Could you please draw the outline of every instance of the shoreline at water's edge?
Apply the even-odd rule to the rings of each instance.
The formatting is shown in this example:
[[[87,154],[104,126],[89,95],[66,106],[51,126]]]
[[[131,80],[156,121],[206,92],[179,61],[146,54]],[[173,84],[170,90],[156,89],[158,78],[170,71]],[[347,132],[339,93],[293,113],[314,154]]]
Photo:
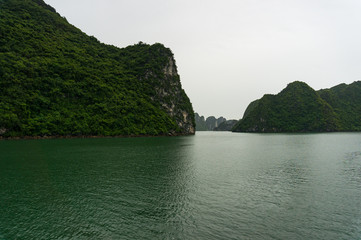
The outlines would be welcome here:
[[[51,136],[32,136],[12,137],[4,137],[0,136],[0,141],[3,140],[31,140],[52,139],[79,139],[84,138],[82,139],[99,138],[130,138],[151,137],[168,137],[187,136],[191,136],[196,134],[194,133],[168,133],[170,134],[150,135],[117,135],[113,136],[95,135],[81,135],[77,136],[67,135],[61,136],[63,135]]]
[[[355,131],[348,130],[350,131],[345,130],[343,131],[298,131],[294,132],[286,131],[274,131],[276,132],[268,131],[230,131],[233,133],[243,133],[260,134],[285,134],[293,133],[297,134],[297,133],[301,134],[308,133],[361,133],[361,130],[353,130]]]

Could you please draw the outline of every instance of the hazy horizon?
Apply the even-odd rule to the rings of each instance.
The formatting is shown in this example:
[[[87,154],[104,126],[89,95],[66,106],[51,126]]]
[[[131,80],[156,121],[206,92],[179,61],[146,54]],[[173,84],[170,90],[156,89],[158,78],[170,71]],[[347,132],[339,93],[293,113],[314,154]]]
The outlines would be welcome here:
[[[87,34],[94,36],[102,42],[120,47],[136,44],[140,41],[150,44],[158,42],[170,48],[174,53],[182,85],[191,100],[195,111],[204,116],[224,117],[228,119],[239,119],[250,102],[261,97],[265,94],[277,94],[289,83],[297,80],[305,82],[316,90],[327,88],[343,83],[348,84],[361,79],[361,46],[361,34],[358,30],[361,24],[361,2],[354,0],[339,1],[333,0],[297,0],[293,1],[281,0],[268,0],[186,1],[174,0],[170,1],[160,0],[149,1],[141,0],[134,1],[114,0],[45,0],[72,24]]]

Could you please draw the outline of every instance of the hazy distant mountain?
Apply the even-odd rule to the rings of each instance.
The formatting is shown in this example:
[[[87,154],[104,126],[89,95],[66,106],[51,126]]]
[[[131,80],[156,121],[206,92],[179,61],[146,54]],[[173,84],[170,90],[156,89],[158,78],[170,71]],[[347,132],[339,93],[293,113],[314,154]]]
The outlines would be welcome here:
[[[208,131],[206,123],[204,116],[201,116],[197,113],[195,113],[195,117],[196,131]]]
[[[276,95],[265,95],[260,99],[253,102],[248,106],[242,119],[236,125],[233,130],[240,132],[316,132],[339,131],[361,131],[361,81],[355,82],[349,85],[341,84],[332,88],[318,91],[314,90],[305,83],[297,81],[289,84],[286,88]]]
[[[195,113],[196,131],[213,131],[217,128],[223,123],[227,121],[224,117],[215,118],[214,116],[207,117],[206,120],[204,116],[201,116],[197,113]],[[227,130],[220,130],[220,129],[217,131],[229,131]]]
[[[0,0],[0,137],[97,135],[146,135],[193,134],[195,129],[193,108],[181,85],[172,51],[159,43],[152,45],[141,43],[121,49],[116,47],[100,43],[96,38],[88,36],[72,25],[42,0]]]
[[[232,131],[233,127],[237,124],[238,120],[227,120],[225,121],[218,125],[220,126],[214,128],[214,131]]]

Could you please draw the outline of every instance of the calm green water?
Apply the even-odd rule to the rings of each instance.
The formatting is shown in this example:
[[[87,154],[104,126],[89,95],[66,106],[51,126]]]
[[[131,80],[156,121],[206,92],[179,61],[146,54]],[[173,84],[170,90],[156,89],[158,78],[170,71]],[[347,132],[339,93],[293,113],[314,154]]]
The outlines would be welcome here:
[[[208,132],[189,137],[81,139],[0,141],[0,239],[293,239],[361,239],[361,133],[306,134],[289,135],[275,134],[240,134]]]

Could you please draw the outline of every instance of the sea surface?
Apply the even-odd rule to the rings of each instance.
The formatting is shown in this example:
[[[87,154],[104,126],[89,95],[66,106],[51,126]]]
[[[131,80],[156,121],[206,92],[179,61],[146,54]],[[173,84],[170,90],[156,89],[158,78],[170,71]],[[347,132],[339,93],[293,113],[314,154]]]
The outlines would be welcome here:
[[[192,239],[361,239],[361,133],[297,134],[253,134],[218,132],[199,132],[195,136],[177,137],[29,140],[0,141],[0,239]]]

